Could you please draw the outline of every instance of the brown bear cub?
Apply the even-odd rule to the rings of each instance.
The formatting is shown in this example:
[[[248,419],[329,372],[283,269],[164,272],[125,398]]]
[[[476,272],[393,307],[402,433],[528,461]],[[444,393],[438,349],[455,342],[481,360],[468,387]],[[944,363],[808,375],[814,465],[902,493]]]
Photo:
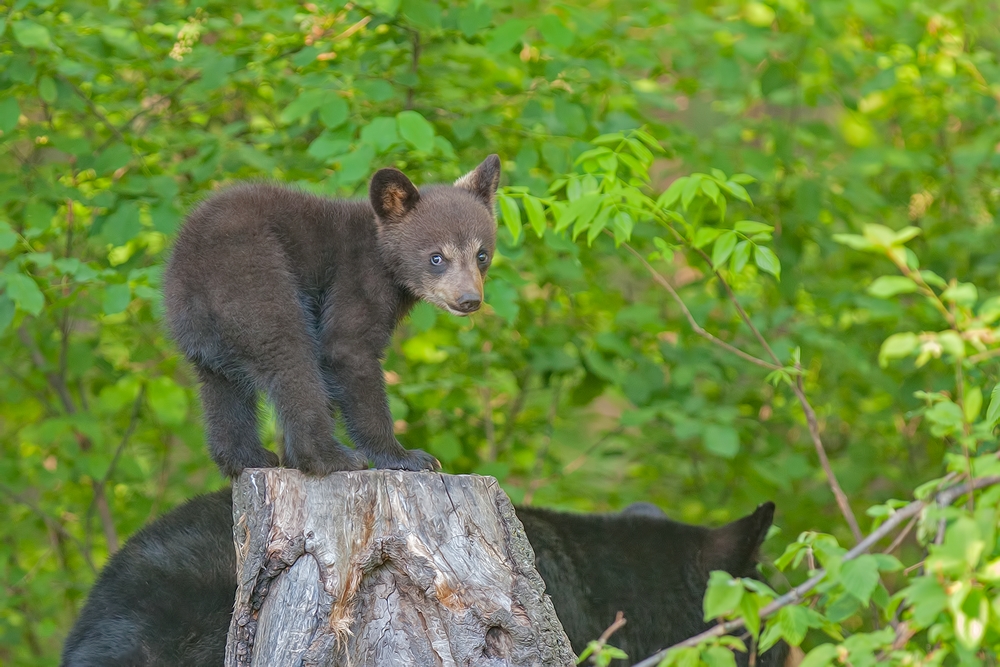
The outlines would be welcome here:
[[[371,178],[369,202],[324,198],[266,183],[237,185],[212,196],[191,213],[181,230],[165,273],[165,306],[171,334],[199,374],[211,455],[223,473],[235,477],[245,468],[277,466],[279,458],[262,446],[258,430],[258,392],[263,392],[274,405],[284,434],[283,463],[313,475],[368,468],[369,459],[377,469],[434,470],[440,465],[425,451],[404,449],[395,439],[380,360],[398,322],[420,298],[459,316],[477,311],[483,299],[483,280],[494,253],[496,228],[494,201],[500,175],[500,159],[494,154],[454,184],[417,188],[397,169],[381,169]],[[333,406],[340,409],[356,451],[343,445],[334,437]]]

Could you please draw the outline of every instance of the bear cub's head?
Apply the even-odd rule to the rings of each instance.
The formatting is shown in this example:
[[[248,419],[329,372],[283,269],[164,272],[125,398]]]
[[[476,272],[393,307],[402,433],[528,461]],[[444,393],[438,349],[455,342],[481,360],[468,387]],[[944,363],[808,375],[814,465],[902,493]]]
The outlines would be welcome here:
[[[492,260],[495,248],[496,228],[494,205],[501,169],[499,157],[495,154],[489,156],[475,169],[459,179],[452,185],[434,185],[417,189],[401,171],[389,167],[375,172],[370,185],[370,199],[376,215],[380,249],[396,280],[416,296],[456,315],[465,316],[478,310],[483,300],[483,280]]]

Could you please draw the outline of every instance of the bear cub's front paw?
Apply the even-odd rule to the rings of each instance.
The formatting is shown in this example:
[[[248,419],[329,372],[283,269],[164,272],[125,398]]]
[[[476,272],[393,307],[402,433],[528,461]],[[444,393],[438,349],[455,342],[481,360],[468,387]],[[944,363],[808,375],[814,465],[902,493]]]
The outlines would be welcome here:
[[[440,462],[434,457],[428,453],[418,449],[406,450],[402,456],[384,455],[377,456],[373,459],[374,467],[380,469],[390,469],[414,471],[438,471],[442,468]]]

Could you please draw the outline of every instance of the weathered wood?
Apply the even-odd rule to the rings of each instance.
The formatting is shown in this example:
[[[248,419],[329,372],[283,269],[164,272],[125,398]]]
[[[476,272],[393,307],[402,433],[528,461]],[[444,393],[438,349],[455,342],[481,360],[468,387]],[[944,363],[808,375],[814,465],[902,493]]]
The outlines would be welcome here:
[[[534,555],[509,500],[493,478],[467,475],[455,476],[427,472],[371,471],[337,473],[324,478],[311,478],[289,469],[256,469],[243,472],[233,491],[238,590],[226,651],[226,667],[413,665],[485,667],[574,664],[572,651],[534,565]]]

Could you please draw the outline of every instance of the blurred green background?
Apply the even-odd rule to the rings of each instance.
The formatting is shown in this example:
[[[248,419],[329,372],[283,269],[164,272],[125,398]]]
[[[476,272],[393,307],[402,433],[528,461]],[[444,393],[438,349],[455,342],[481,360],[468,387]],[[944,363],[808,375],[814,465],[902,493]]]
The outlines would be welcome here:
[[[740,300],[783,360],[801,346],[805,379],[835,471],[867,530],[863,510],[939,474],[951,441],[924,428],[924,403],[913,395],[955,386],[953,366],[941,359],[880,367],[878,348],[892,332],[941,328],[935,309],[921,301],[909,307],[864,291],[891,263],[835,243],[832,234],[858,232],[866,223],[922,228],[912,246],[934,273],[974,281],[983,297],[1000,293],[998,62],[999,8],[992,2],[827,1],[555,2],[384,0],[353,2],[17,1],[0,9],[0,665],[55,665],[62,641],[102,563],[137,528],[186,499],[226,484],[207,457],[194,375],[165,335],[160,288],[163,263],[185,211],[212,190],[236,179],[270,178],[334,196],[365,196],[367,177],[380,166],[399,166],[418,184],[454,179],[495,151],[503,157],[504,182],[543,196],[597,135],[642,126],[662,144],[651,171],[654,194],[682,175],[716,169],[751,174],[754,207],[741,203],[730,215],[775,225],[773,248],[783,264],[780,283],[750,267],[730,279]],[[682,521],[718,524],[772,499],[786,540],[811,527],[851,541],[816,459],[804,419],[791,391],[764,382],[766,373],[695,336],[677,306],[610,237],[584,241],[502,225],[483,312],[463,320],[421,304],[398,332],[385,365],[399,440],[437,455],[447,472],[494,474],[514,501],[587,511],[615,510],[639,499],[654,502]],[[707,267],[681,256],[656,265],[677,287],[699,322],[726,342],[760,353]],[[991,362],[969,370],[964,382],[993,385],[998,367]],[[653,251],[653,232],[638,226],[631,243],[645,253]]]

